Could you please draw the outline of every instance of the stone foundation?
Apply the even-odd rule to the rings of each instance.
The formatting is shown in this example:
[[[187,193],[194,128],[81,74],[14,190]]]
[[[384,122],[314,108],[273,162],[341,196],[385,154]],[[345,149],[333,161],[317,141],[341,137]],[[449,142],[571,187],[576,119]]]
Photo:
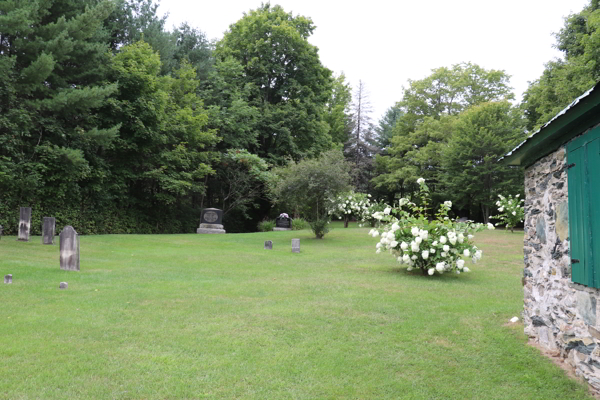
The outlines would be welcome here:
[[[523,281],[524,287],[524,306],[523,317],[526,334],[555,355],[563,357],[576,370],[576,375],[582,377],[596,390],[600,389],[600,308],[597,303],[600,298],[600,290],[572,283],[568,233],[568,196],[566,151],[564,146],[557,151],[539,160],[525,170],[525,217],[524,259],[525,265]]]

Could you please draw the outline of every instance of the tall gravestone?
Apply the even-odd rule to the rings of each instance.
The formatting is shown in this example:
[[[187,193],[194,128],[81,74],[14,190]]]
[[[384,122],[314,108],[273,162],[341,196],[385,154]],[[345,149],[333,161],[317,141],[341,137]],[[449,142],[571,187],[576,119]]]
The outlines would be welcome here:
[[[66,226],[59,235],[60,247],[60,269],[65,270],[76,271],[80,271],[79,254],[79,238],[77,233],[72,226]]]
[[[42,244],[49,245],[54,245],[55,227],[55,217],[43,217],[42,234]]]
[[[20,207],[20,217],[18,237],[18,241],[29,241],[31,222],[31,207]]]
[[[199,227],[196,232],[199,234],[222,234],[226,233],[222,224],[222,218],[223,214],[222,210],[213,208],[207,208],[202,211],[201,222]]]

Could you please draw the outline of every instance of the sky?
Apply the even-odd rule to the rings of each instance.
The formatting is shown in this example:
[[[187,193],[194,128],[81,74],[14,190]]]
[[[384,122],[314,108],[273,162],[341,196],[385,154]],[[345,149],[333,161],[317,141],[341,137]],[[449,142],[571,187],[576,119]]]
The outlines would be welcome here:
[[[272,0],[271,4],[279,4],[288,12],[310,17],[317,27],[308,41],[318,47],[321,62],[337,75],[343,71],[354,88],[361,79],[365,84],[373,110],[372,118],[375,123],[382,117],[387,109],[402,99],[402,88],[408,86],[408,80],[418,80],[430,75],[432,69],[464,62],[472,62],[486,69],[503,70],[512,77],[510,81],[515,93],[516,101],[520,101],[529,81],[536,80],[543,73],[545,63],[562,55],[553,47],[555,40],[554,34],[564,25],[564,17],[582,10],[589,0],[506,0],[499,2],[476,0],[383,1],[371,0],[366,2],[315,0]],[[158,11],[160,15],[168,13],[167,25],[168,29],[185,21],[203,31],[210,39],[221,39],[230,25],[242,18],[244,13],[260,6],[261,1],[222,0],[213,2],[186,0],[162,0]]]

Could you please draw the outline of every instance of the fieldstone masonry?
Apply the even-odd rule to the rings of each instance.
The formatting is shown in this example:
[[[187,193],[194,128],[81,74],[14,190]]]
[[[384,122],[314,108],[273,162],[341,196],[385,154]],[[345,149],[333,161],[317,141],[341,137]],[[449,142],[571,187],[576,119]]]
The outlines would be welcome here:
[[[571,265],[569,251],[568,228],[568,196],[566,151],[564,146],[557,151],[539,160],[525,170],[525,187],[526,199],[525,203],[524,272],[523,282],[524,288],[524,306],[523,317],[526,334],[555,355],[563,357],[576,370],[576,374],[584,378],[595,390],[600,390],[600,310],[597,302],[600,298],[600,290],[576,284],[571,281]]]

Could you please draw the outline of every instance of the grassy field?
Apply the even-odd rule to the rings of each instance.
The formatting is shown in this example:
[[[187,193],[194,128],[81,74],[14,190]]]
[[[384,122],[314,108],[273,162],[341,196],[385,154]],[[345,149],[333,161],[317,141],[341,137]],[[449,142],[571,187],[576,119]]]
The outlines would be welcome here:
[[[0,399],[492,399],[588,399],[584,386],[570,379],[536,350],[526,345],[522,324],[506,324],[522,310],[522,234],[488,230],[475,238],[485,257],[468,274],[427,277],[401,269],[390,254],[375,254],[375,242],[364,228],[336,228],[322,240],[313,239],[310,231],[215,235],[113,235],[81,237],[81,272],[60,271],[57,246],[43,246],[39,236],[26,243],[4,236],[0,242],[0,275],[13,274],[13,284],[0,286]],[[301,254],[291,254],[291,238],[301,238]],[[263,250],[265,239],[274,241],[273,251]],[[61,280],[69,283],[69,290],[58,290]]]

